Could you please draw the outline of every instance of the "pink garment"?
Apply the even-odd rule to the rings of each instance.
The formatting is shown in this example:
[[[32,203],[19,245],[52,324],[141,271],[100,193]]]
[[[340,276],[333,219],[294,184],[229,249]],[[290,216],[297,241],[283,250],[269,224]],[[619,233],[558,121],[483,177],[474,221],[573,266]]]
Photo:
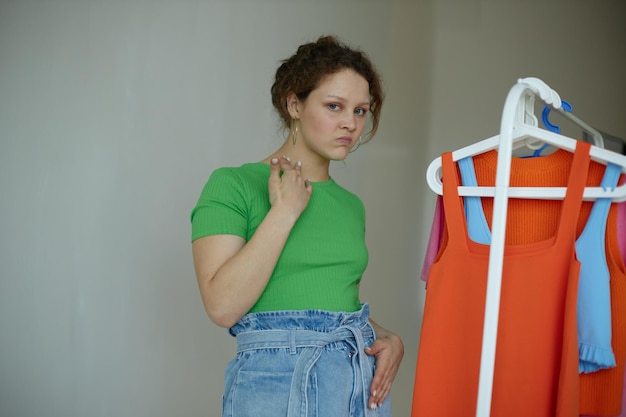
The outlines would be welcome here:
[[[623,201],[617,205],[617,240],[625,263],[626,261],[626,201]]]
[[[426,251],[422,269],[421,272],[421,279],[427,283],[430,268],[436,257],[442,242],[443,236],[444,215],[443,210],[442,197],[441,195],[437,195],[432,225],[430,233],[428,245]]]

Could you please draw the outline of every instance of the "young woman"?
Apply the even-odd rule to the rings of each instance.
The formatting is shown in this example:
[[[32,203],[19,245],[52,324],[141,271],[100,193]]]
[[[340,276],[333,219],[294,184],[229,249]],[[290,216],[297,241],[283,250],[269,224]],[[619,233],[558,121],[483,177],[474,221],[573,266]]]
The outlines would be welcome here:
[[[226,368],[223,417],[309,416],[391,416],[389,393],[403,355],[403,343],[397,335],[379,326],[369,318],[369,305],[359,300],[358,287],[368,259],[365,237],[365,212],[362,201],[355,195],[338,185],[329,174],[330,161],[341,161],[376,133],[384,96],[379,75],[363,51],[352,49],[331,36],[325,36],[303,45],[277,69],[271,92],[273,104],[289,133],[282,146],[262,161],[216,169],[209,178],[191,215],[194,265],[203,302],[210,319],[237,337],[237,355]],[[373,128],[362,138],[368,116]]]

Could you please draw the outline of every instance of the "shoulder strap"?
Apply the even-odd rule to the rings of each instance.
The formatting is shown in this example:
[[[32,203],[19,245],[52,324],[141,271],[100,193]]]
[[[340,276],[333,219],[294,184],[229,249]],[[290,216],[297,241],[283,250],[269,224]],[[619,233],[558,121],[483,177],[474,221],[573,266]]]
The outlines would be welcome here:
[[[590,161],[590,157],[589,153],[592,146],[589,143],[578,141],[570,169],[570,173],[568,181],[566,194],[561,211],[561,218],[559,224],[557,235],[557,239],[564,239],[568,242],[574,242],[576,238],[576,230],[579,214],[583,199],[584,190],[586,186],[588,172]]]

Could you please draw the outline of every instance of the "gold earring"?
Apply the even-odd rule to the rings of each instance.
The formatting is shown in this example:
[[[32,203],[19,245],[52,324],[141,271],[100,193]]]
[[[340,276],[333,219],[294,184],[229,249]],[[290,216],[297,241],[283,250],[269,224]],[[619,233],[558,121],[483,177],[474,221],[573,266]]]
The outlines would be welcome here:
[[[296,143],[297,136],[298,132],[298,128],[296,119],[295,118],[292,122],[293,126],[294,126],[292,130],[292,140],[294,146]]]

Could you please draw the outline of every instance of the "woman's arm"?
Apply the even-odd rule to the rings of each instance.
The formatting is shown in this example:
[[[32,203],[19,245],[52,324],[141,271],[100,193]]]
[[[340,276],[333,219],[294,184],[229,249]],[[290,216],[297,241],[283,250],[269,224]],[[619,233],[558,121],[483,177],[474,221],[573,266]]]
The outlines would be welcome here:
[[[370,322],[374,328],[377,338],[375,342],[364,351],[369,355],[374,355],[376,359],[376,367],[373,380],[370,389],[369,407],[373,409],[381,405],[390,392],[392,384],[398,371],[404,352],[404,348],[403,343],[399,336],[382,327],[376,323],[370,318]]]
[[[246,314],[259,298],[266,286],[282,251],[293,226],[308,203],[312,190],[312,185],[301,178],[299,164],[292,165],[286,158],[272,160],[269,182],[269,196],[271,208],[247,244],[242,237],[231,235],[215,235],[196,239],[192,245],[192,250],[196,275],[204,306],[211,320],[221,327],[230,327]],[[283,175],[278,175],[282,169]]]

